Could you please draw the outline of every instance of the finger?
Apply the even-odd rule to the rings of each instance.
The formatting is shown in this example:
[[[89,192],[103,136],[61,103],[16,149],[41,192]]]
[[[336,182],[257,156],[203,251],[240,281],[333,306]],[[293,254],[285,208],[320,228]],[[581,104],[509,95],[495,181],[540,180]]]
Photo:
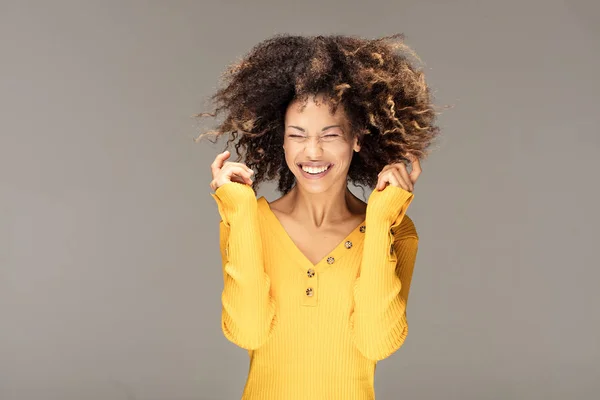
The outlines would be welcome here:
[[[241,174],[235,173],[237,174],[232,175],[231,180],[237,182],[244,184],[251,185],[252,185],[253,182],[252,181],[246,173],[242,174]]]
[[[391,165],[386,165],[379,174],[378,177],[378,181],[376,187],[378,190],[382,190],[390,183],[389,180],[389,176]]]
[[[254,171],[250,168],[245,165],[246,164],[230,162],[226,162],[221,170],[221,173],[225,175],[230,175],[233,173],[239,174],[241,170],[243,176],[247,176],[249,177],[253,175]]]
[[[375,187],[379,190],[382,190],[386,188],[386,186],[390,185],[399,187],[400,186],[399,177],[394,175],[393,170],[389,170],[384,173],[382,173],[378,180],[377,186]]]
[[[246,184],[251,186],[253,183],[251,176],[253,175],[253,171],[249,171],[251,172],[247,172],[244,176],[244,181]]]
[[[410,191],[410,187],[408,185],[404,180],[397,169],[394,168],[386,173],[386,174],[381,176],[381,178],[390,183],[391,186],[395,186],[403,189],[407,191]]]
[[[410,179],[413,184],[413,186],[416,182],[422,171],[421,164],[420,166],[420,162],[416,157],[412,162],[412,169],[410,175]]]
[[[242,176],[236,173],[235,173],[231,175],[229,179],[231,182],[235,182],[243,184],[246,184],[245,178]]]
[[[387,182],[384,177],[383,179],[380,175],[378,178],[378,180],[375,189],[380,191],[384,189],[387,183]]]
[[[385,177],[382,177],[382,173],[381,171],[378,175],[378,179],[376,184],[375,187],[376,190],[383,190],[385,187],[387,183],[387,182],[385,179]]]
[[[223,166],[226,159],[228,159],[231,153],[227,150],[217,155],[211,165],[211,170],[213,177],[214,178]]]
[[[248,171],[248,168],[242,166],[234,165],[227,165],[227,168],[223,168],[223,174],[225,178],[229,178],[229,180],[235,181],[241,183],[245,183],[251,185],[253,181],[249,178],[254,174],[252,170]]]
[[[392,167],[392,166],[388,164],[389,165],[385,165],[381,171],[379,172],[378,176],[380,176]]]
[[[399,163],[397,164],[396,165],[396,170],[400,175],[411,191],[413,191],[414,188],[405,164],[403,163]]]
[[[398,181],[398,185],[394,185],[400,187],[408,192],[412,192],[412,190],[409,184],[400,172],[400,171],[394,168],[394,169],[391,173],[396,179]]]
[[[251,168],[246,165],[242,163],[236,162],[225,162],[223,168],[228,167],[238,167],[244,169],[248,172],[250,173],[254,173],[254,172]]]
[[[221,186],[219,183],[219,181],[215,179],[213,179],[210,183],[210,185],[209,185],[212,190],[215,191]]]
[[[401,178],[396,174],[392,171],[390,171],[386,176],[386,180],[388,181],[390,185],[397,187],[401,187],[401,181],[400,183]]]

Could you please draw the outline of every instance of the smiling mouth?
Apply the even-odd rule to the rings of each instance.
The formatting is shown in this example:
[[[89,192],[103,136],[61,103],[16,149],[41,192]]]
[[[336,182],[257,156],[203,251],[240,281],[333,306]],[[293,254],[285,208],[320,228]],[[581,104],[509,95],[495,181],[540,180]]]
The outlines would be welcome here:
[[[306,173],[312,175],[318,175],[323,173],[330,169],[333,164],[329,164],[320,166],[311,166],[299,164],[298,166]]]

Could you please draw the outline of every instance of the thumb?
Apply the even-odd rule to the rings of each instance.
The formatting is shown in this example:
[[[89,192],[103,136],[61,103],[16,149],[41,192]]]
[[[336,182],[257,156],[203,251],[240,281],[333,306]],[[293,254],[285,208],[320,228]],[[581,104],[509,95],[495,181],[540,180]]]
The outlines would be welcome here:
[[[211,171],[214,179],[219,172],[223,166],[226,159],[227,160],[230,156],[230,152],[226,150],[226,151],[223,152],[217,155],[215,159],[211,165]]]

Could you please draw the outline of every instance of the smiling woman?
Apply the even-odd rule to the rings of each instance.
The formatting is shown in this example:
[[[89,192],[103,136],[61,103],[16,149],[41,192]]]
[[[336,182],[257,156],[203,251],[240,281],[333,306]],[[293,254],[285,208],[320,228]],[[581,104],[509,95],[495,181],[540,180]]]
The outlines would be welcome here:
[[[339,192],[346,183],[349,168],[351,163],[353,151],[359,151],[358,136],[352,134],[343,107],[338,107],[332,115],[323,95],[310,97],[304,105],[294,100],[288,107],[284,119],[285,128],[284,132],[283,147],[285,151],[285,161],[295,178],[298,185],[302,185],[308,193],[326,192],[333,190]],[[338,186],[333,188],[329,186]]]
[[[341,104],[347,116],[348,129],[359,138],[364,151],[353,155],[348,178],[353,184],[374,187],[384,166],[397,162],[408,162],[412,156],[423,161],[440,129],[435,125],[436,111],[423,72],[417,66],[420,58],[404,43],[400,34],[372,40],[348,36],[303,36],[277,35],[258,44],[241,60],[229,66],[223,74],[223,86],[210,98],[216,105],[213,113],[198,113],[197,117],[215,117],[223,112],[225,120],[214,129],[202,134],[197,138],[229,136],[228,145],[234,143],[238,159],[255,171],[253,188],[257,189],[261,182],[276,180],[280,191],[285,194],[292,188],[295,179],[281,152],[283,141],[284,117],[292,100],[302,109],[315,94],[322,94],[332,112]]]
[[[217,155],[211,165],[212,179],[210,184],[221,218],[219,230],[224,284],[222,298],[222,331],[231,342],[250,351],[250,368],[242,399],[374,399],[375,364],[400,348],[408,333],[406,310],[419,239],[413,221],[406,215],[427,149],[439,131],[433,123],[435,114],[423,76],[409,61],[410,51],[405,45],[393,41],[398,35],[373,41],[343,36],[312,37],[278,36],[256,46],[242,61],[227,70],[228,84],[214,95],[218,112],[227,112],[224,122],[208,135],[229,135],[228,145],[234,143],[239,159],[229,163],[229,150]],[[277,179],[281,197],[271,202],[255,195],[259,182]],[[354,196],[347,186],[351,182],[374,189],[366,203]]]

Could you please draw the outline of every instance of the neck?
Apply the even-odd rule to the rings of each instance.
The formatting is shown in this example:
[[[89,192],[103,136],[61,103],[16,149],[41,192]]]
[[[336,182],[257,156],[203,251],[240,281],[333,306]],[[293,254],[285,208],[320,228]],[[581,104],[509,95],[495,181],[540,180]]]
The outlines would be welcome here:
[[[288,194],[289,198],[290,213],[300,220],[311,221],[316,228],[325,225],[338,223],[352,216],[352,206],[354,197],[346,185],[333,187],[324,192],[318,193],[311,193],[296,184]]]

